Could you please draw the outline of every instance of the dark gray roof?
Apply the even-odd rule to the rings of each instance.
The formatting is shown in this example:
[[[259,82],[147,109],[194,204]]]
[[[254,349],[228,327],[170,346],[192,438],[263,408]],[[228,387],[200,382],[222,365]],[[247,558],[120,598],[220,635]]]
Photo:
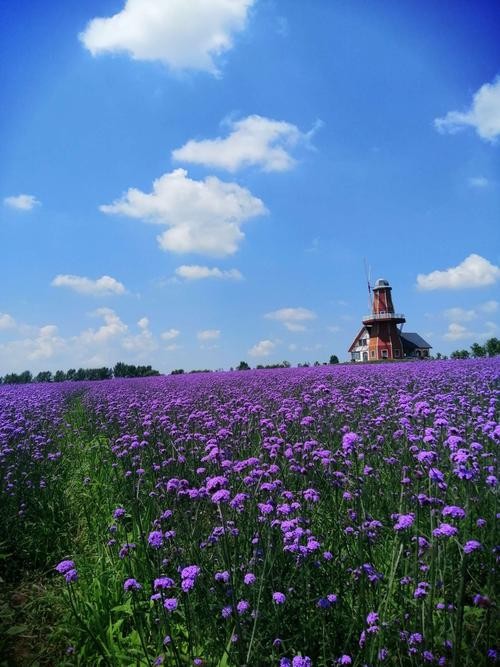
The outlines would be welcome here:
[[[408,343],[411,346],[417,348],[426,348],[430,349],[432,346],[423,339],[419,334],[415,333],[406,332],[402,332],[400,335],[404,342]]]

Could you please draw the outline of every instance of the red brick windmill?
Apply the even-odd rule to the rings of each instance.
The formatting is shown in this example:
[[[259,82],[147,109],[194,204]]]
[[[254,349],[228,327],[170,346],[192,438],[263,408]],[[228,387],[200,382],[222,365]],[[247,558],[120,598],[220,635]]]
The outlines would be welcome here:
[[[406,321],[404,315],[395,313],[391,293],[392,289],[387,280],[379,279],[373,288],[372,314],[363,317],[362,321],[369,333],[368,348],[368,356],[369,360],[388,359],[397,359],[403,357],[403,345],[397,325],[402,324]]]

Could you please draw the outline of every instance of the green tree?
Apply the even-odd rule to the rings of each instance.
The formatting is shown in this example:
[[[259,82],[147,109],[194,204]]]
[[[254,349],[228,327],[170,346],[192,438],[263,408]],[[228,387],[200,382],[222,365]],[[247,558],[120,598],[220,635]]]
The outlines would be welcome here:
[[[489,357],[500,355],[500,339],[494,337],[487,340],[485,344],[485,348],[487,353]]]
[[[469,350],[463,349],[461,350],[456,350],[451,353],[450,357],[453,359],[468,359],[470,356]]]
[[[236,370],[242,371],[246,370],[250,370],[250,368],[249,364],[245,361],[240,361],[239,365],[236,368]]]
[[[34,380],[34,381],[38,383],[43,382],[51,382],[52,380],[52,373],[49,371],[45,371],[43,372],[39,372],[36,376]]]
[[[337,364],[339,363],[339,359],[337,355],[333,354],[330,356],[329,363],[329,364],[334,365],[332,364]]]
[[[485,347],[477,343],[473,343],[471,346],[471,351],[472,355],[474,358],[478,358],[485,357],[486,355],[486,351]]]
[[[61,382],[66,380],[66,374],[65,372],[61,370],[57,370],[55,374],[54,375],[54,382]]]

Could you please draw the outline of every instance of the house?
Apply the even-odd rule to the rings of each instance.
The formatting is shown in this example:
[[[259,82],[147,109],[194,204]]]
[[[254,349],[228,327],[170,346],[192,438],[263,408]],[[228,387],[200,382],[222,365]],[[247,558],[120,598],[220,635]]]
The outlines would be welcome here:
[[[418,333],[403,333],[402,328],[407,319],[403,314],[395,312],[392,300],[392,288],[386,279],[378,279],[373,289],[372,312],[362,318],[362,326],[348,350],[353,362],[376,361],[385,359],[422,358],[429,357],[430,346]]]

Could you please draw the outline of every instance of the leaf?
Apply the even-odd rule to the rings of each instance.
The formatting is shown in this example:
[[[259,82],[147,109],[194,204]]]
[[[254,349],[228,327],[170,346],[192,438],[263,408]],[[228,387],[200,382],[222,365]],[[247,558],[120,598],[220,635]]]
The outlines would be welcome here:
[[[14,636],[19,635],[23,633],[28,629],[28,625],[16,625],[18,626],[13,626],[9,628],[5,633],[9,636]]]

